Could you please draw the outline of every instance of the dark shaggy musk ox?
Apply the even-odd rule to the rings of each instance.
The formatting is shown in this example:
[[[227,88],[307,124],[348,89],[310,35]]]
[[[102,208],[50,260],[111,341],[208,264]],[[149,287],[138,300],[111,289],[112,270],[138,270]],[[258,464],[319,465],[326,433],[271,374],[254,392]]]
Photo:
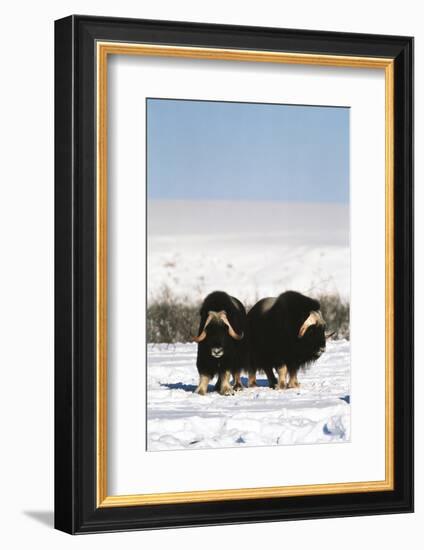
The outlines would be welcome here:
[[[317,360],[326,349],[326,342],[325,323],[320,311],[320,305],[318,301],[294,291],[286,291],[276,298],[266,298],[261,300],[249,311],[248,318],[249,364],[248,370],[249,376],[249,387],[256,387],[256,372],[261,369],[266,373],[270,387],[278,389],[293,388],[299,387],[297,376],[299,369]],[[274,368],[278,374],[278,383],[274,373]],[[287,384],[287,375],[289,379]]]
[[[246,366],[246,345],[244,339],[247,319],[245,308],[239,300],[221,291],[214,291],[206,297],[200,309],[200,323],[198,334],[194,339],[198,344],[197,367],[199,374],[199,385],[195,391],[201,395],[206,394],[209,382],[216,374],[218,378],[215,388],[222,395],[231,395],[235,390],[242,389],[241,378],[241,369]],[[234,379],[234,390],[230,383],[230,373]]]

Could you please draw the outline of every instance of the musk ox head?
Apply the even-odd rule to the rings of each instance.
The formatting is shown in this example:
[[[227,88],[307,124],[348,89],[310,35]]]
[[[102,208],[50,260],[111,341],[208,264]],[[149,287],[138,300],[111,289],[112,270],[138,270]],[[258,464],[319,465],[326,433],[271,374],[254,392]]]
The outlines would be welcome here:
[[[231,325],[228,319],[225,311],[221,311],[217,312],[213,311],[209,311],[203,326],[199,330],[199,335],[194,337],[194,341],[200,344],[201,343],[209,348],[209,352],[212,357],[216,359],[221,359],[224,355],[226,350],[232,342],[240,340],[244,337],[243,333],[237,334]]]
[[[318,309],[317,311],[311,311],[300,327],[298,333],[298,341],[305,359],[309,361],[315,361],[325,352],[326,346],[326,339],[333,335],[325,333],[326,325],[321,313]]]

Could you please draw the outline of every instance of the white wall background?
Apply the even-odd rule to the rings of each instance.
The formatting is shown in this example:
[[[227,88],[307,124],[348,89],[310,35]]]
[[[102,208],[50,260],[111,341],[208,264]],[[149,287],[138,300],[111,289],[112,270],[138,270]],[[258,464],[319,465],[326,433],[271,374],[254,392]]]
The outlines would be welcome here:
[[[423,318],[417,318],[416,385],[417,390],[416,417],[416,513],[412,515],[389,516],[175,530],[156,532],[114,534],[79,537],[72,537],[52,530],[53,482],[53,28],[53,20],[74,13],[329,30],[414,35],[416,39],[416,201],[418,213],[416,224],[416,281],[422,281],[424,273],[423,238],[423,151],[424,43],[423,15],[419,2],[414,0],[375,2],[363,0],[347,3],[324,0],[301,0],[294,2],[223,0],[204,2],[193,0],[134,2],[127,0],[44,1],[34,2],[17,0],[3,5],[1,34],[0,137],[1,160],[0,165],[0,381],[0,542],[4,548],[19,548],[25,545],[47,548],[103,548],[161,547],[214,548],[233,544],[252,549],[265,543],[270,546],[292,548],[352,549],[367,543],[376,543],[387,550],[405,546],[416,548],[422,544],[422,527],[424,519],[424,477],[422,467],[424,456],[424,410],[420,388],[424,385],[423,363]],[[422,289],[417,284],[416,307],[420,312],[424,305]]]

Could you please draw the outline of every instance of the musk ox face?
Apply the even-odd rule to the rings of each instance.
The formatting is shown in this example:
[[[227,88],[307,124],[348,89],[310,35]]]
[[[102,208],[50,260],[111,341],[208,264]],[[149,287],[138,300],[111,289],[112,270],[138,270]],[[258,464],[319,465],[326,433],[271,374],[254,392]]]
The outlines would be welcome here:
[[[305,356],[310,357],[312,361],[316,360],[325,352],[326,348],[326,343],[325,326],[311,325],[306,331],[302,339],[302,349]]]
[[[206,337],[204,341],[203,340],[203,345],[207,347],[211,356],[216,359],[221,359],[224,355],[229,342],[228,329],[224,323],[217,321],[212,321],[208,326],[206,330]]]
[[[210,311],[201,332],[194,340],[208,349],[209,355],[213,358],[219,360],[224,356],[226,351],[233,345],[234,341],[240,340],[243,338],[243,334],[237,334],[232,327],[229,322],[225,311],[216,312]]]
[[[327,336],[325,331],[326,325],[320,311],[312,311],[299,329],[298,338],[299,348],[304,359],[309,362],[317,360],[326,350],[326,338]]]

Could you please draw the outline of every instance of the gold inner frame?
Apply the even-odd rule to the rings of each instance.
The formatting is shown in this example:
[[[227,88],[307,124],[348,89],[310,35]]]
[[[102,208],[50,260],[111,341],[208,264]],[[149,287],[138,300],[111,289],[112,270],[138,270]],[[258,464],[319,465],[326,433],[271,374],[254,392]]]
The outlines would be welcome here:
[[[323,55],[246,50],[188,47],[98,41],[96,45],[97,63],[97,256],[97,424],[97,507],[109,507],[196,502],[349,493],[394,490],[394,296],[394,90],[394,59],[387,58]],[[282,486],[182,492],[138,494],[109,496],[107,490],[107,63],[109,55],[129,55],[170,57],[292,64],[380,69],[385,70],[385,282],[386,322],[385,367],[385,480],[371,481],[291,486]]]

